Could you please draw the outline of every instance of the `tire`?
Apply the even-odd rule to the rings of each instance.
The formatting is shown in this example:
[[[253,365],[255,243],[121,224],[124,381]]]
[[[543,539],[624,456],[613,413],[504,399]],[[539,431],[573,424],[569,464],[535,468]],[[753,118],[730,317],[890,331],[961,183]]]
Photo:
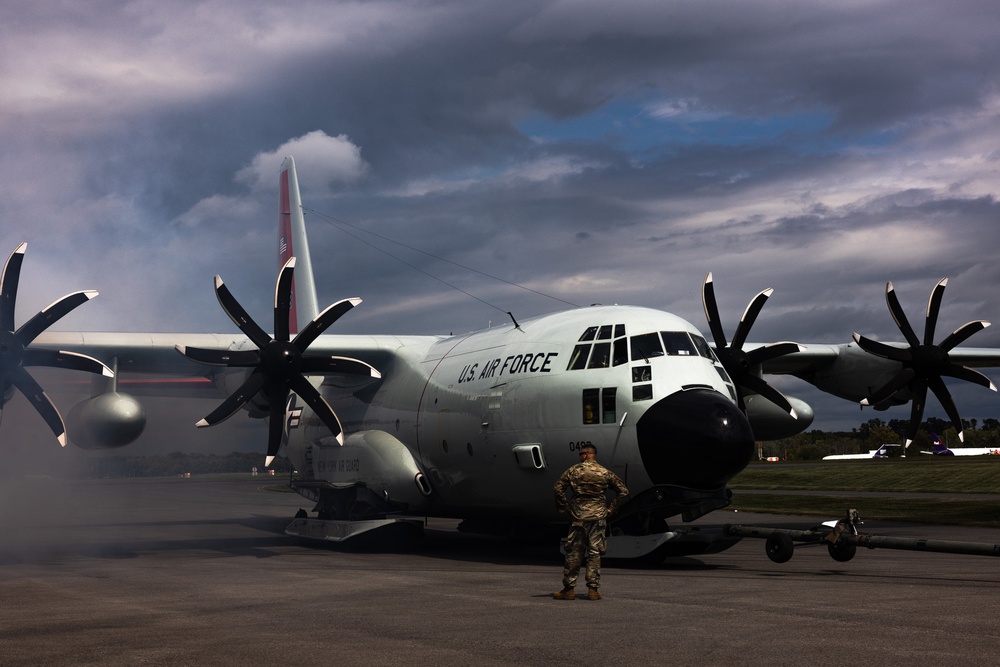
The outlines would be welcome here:
[[[853,559],[857,551],[857,545],[849,542],[840,541],[833,543],[828,543],[828,552],[833,559],[839,562],[847,562]]]
[[[792,540],[786,533],[773,533],[766,538],[765,545],[765,551],[769,559],[776,563],[784,563],[790,560],[794,551],[794,545]]]

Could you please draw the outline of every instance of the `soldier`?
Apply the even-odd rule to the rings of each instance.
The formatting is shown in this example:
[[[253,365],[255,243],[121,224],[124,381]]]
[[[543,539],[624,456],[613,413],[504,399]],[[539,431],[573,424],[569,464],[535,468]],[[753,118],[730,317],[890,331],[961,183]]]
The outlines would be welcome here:
[[[614,513],[627,497],[629,491],[619,477],[596,462],[596,446],[587,443],[579,452],[581,461],[564,472],[554,486],[556,505],[560,513],[570,513],[571,521],[565,545],[566,556],[563,577],[563,589],[553,594],[554,599],[570,600],[575,599],[575,587],[582,562],[586,559],[586,580],[589,600],[600,600],[602,596],[599,591],[600,559],[605,550],[606,540],[606,519]],[[617,494],[609,506],[605,494],[607,487],[612,487]],[[572,489],[573,495],[567,500],[567,486]]]

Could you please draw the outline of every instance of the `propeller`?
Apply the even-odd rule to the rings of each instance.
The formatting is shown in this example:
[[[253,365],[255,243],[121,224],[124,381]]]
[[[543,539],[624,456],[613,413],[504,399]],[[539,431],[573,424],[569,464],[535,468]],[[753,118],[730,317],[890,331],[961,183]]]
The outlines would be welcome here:
[[[964,441],[962,421],[951,395],[943,381],[942,375],[965,380],[996,391],[996,387],[988,377],[970,368],[950,362],[948,352],[991,324],[982,320],[971,321],[958,328],[937,345],[933,344],[934,335],[947,278],[942,278],[932,290],[926,311],[923,341],[918,338],[905,316],[891,282],[886,285],[886,301],[891,314],[909,347],[895,347],[868,338],[857,333],[852,336],[862,349],[876,356],[901,363],[902,367],[894,377],[864,400],[860,404],[878,406],[886,402],[905,387],[912,395],[911,415],[904,446],[909,447],[915,437],[923,416],[928,388],[934,393],[955,427],[960,441]]]
[[[54,404],[41,387],[24,367],[42,366],[86,371],[113,377],[111,369],[96,359],[81,354],[63,351],[29,349],[29,345],[46,329],[81,304],[98,295],[97,291],[90,290],[77,292],[64,296],[35,315],[20,327],[15,329],[15,305],[20,274],[27,243],[21,243],[9,257],[0,276],[0,398],[13,386],[21,392],[45,421],[63,447],[67,442],[65,423]]]
[[[293,391],[306,402],[329,429],[339,443],[343,445],[343,430],[337,415],[320,393],[305,376],[309,374],[353,374],[379,378],[381,374],[367,363],[347,357],[306,355],[308,348],[330,325],[362,301],[359,297],[339,301],[320,313],[291,340],[289,323],[295,261],[292,256],[279,272],[275,293],[274,310],[274,338],[267,334],[249,315],[232,295],[219,276],[215,276],[215,290],[219,302],[225,312],[258,349],[238,351],[209,349],[176,345],[178,352],[195,362],[237,368],[253,368],[244,383],[213,411],[197,423],[198,427],[212,426],[228,419],[258,394],[263,394],[269,406],[269,435],[265,465],[269,466],[280,449],[288,392]]]
[[[709,273],[705,280],[702,292],[704,309],[715,344],[716,355],[736,385],[750,393],[756,393],[788,412],[794,418],[798,418],[795,411],[785,396],[766,382],[757,372],[762,363],[787,354],[800,351],[803,347],[793,342],[780,342],[766,345],[747,352],[743,350],[746,338],[764,304],[773,292],[773,288],[764,289],[752,299],[745,310],[731,342],[727,342],[721,323],[714,291],[713,275]],[[745,411],[743,392],[739,391],[739,408]]]

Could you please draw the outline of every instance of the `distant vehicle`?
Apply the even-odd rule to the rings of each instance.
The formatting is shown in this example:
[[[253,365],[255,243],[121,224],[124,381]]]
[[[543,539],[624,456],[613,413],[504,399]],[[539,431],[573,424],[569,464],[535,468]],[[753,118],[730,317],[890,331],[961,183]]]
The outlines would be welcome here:
[[[900,444],[883,444],[880,448],[871,450],[868,453],[860,454],[831,455],[823,457],[823,460],[857,460],[878,459],[887,458],[889,455],[889,448],[894,447],[900,447]]]
[[[933,451],[928,451],[922,450],[920,454],[928,454],[938,456],[970,456],[993,455],[1000,455],[1000,449],[994,448],[958,448],[953,450],[947,447],[937,435],[932,433],[932,437]]]

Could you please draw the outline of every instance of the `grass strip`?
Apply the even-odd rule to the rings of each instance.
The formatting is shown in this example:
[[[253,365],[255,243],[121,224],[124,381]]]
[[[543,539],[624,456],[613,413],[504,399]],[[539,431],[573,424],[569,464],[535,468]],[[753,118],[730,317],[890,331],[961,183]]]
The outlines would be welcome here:
[[[931,460],[905,459],[894,459],[806,464],[752,464],[728,484],[731,489],[786,490],[920,492],[958,494],[969,493],[1000,493],[1000,457],[953,458],[939,457]]]

